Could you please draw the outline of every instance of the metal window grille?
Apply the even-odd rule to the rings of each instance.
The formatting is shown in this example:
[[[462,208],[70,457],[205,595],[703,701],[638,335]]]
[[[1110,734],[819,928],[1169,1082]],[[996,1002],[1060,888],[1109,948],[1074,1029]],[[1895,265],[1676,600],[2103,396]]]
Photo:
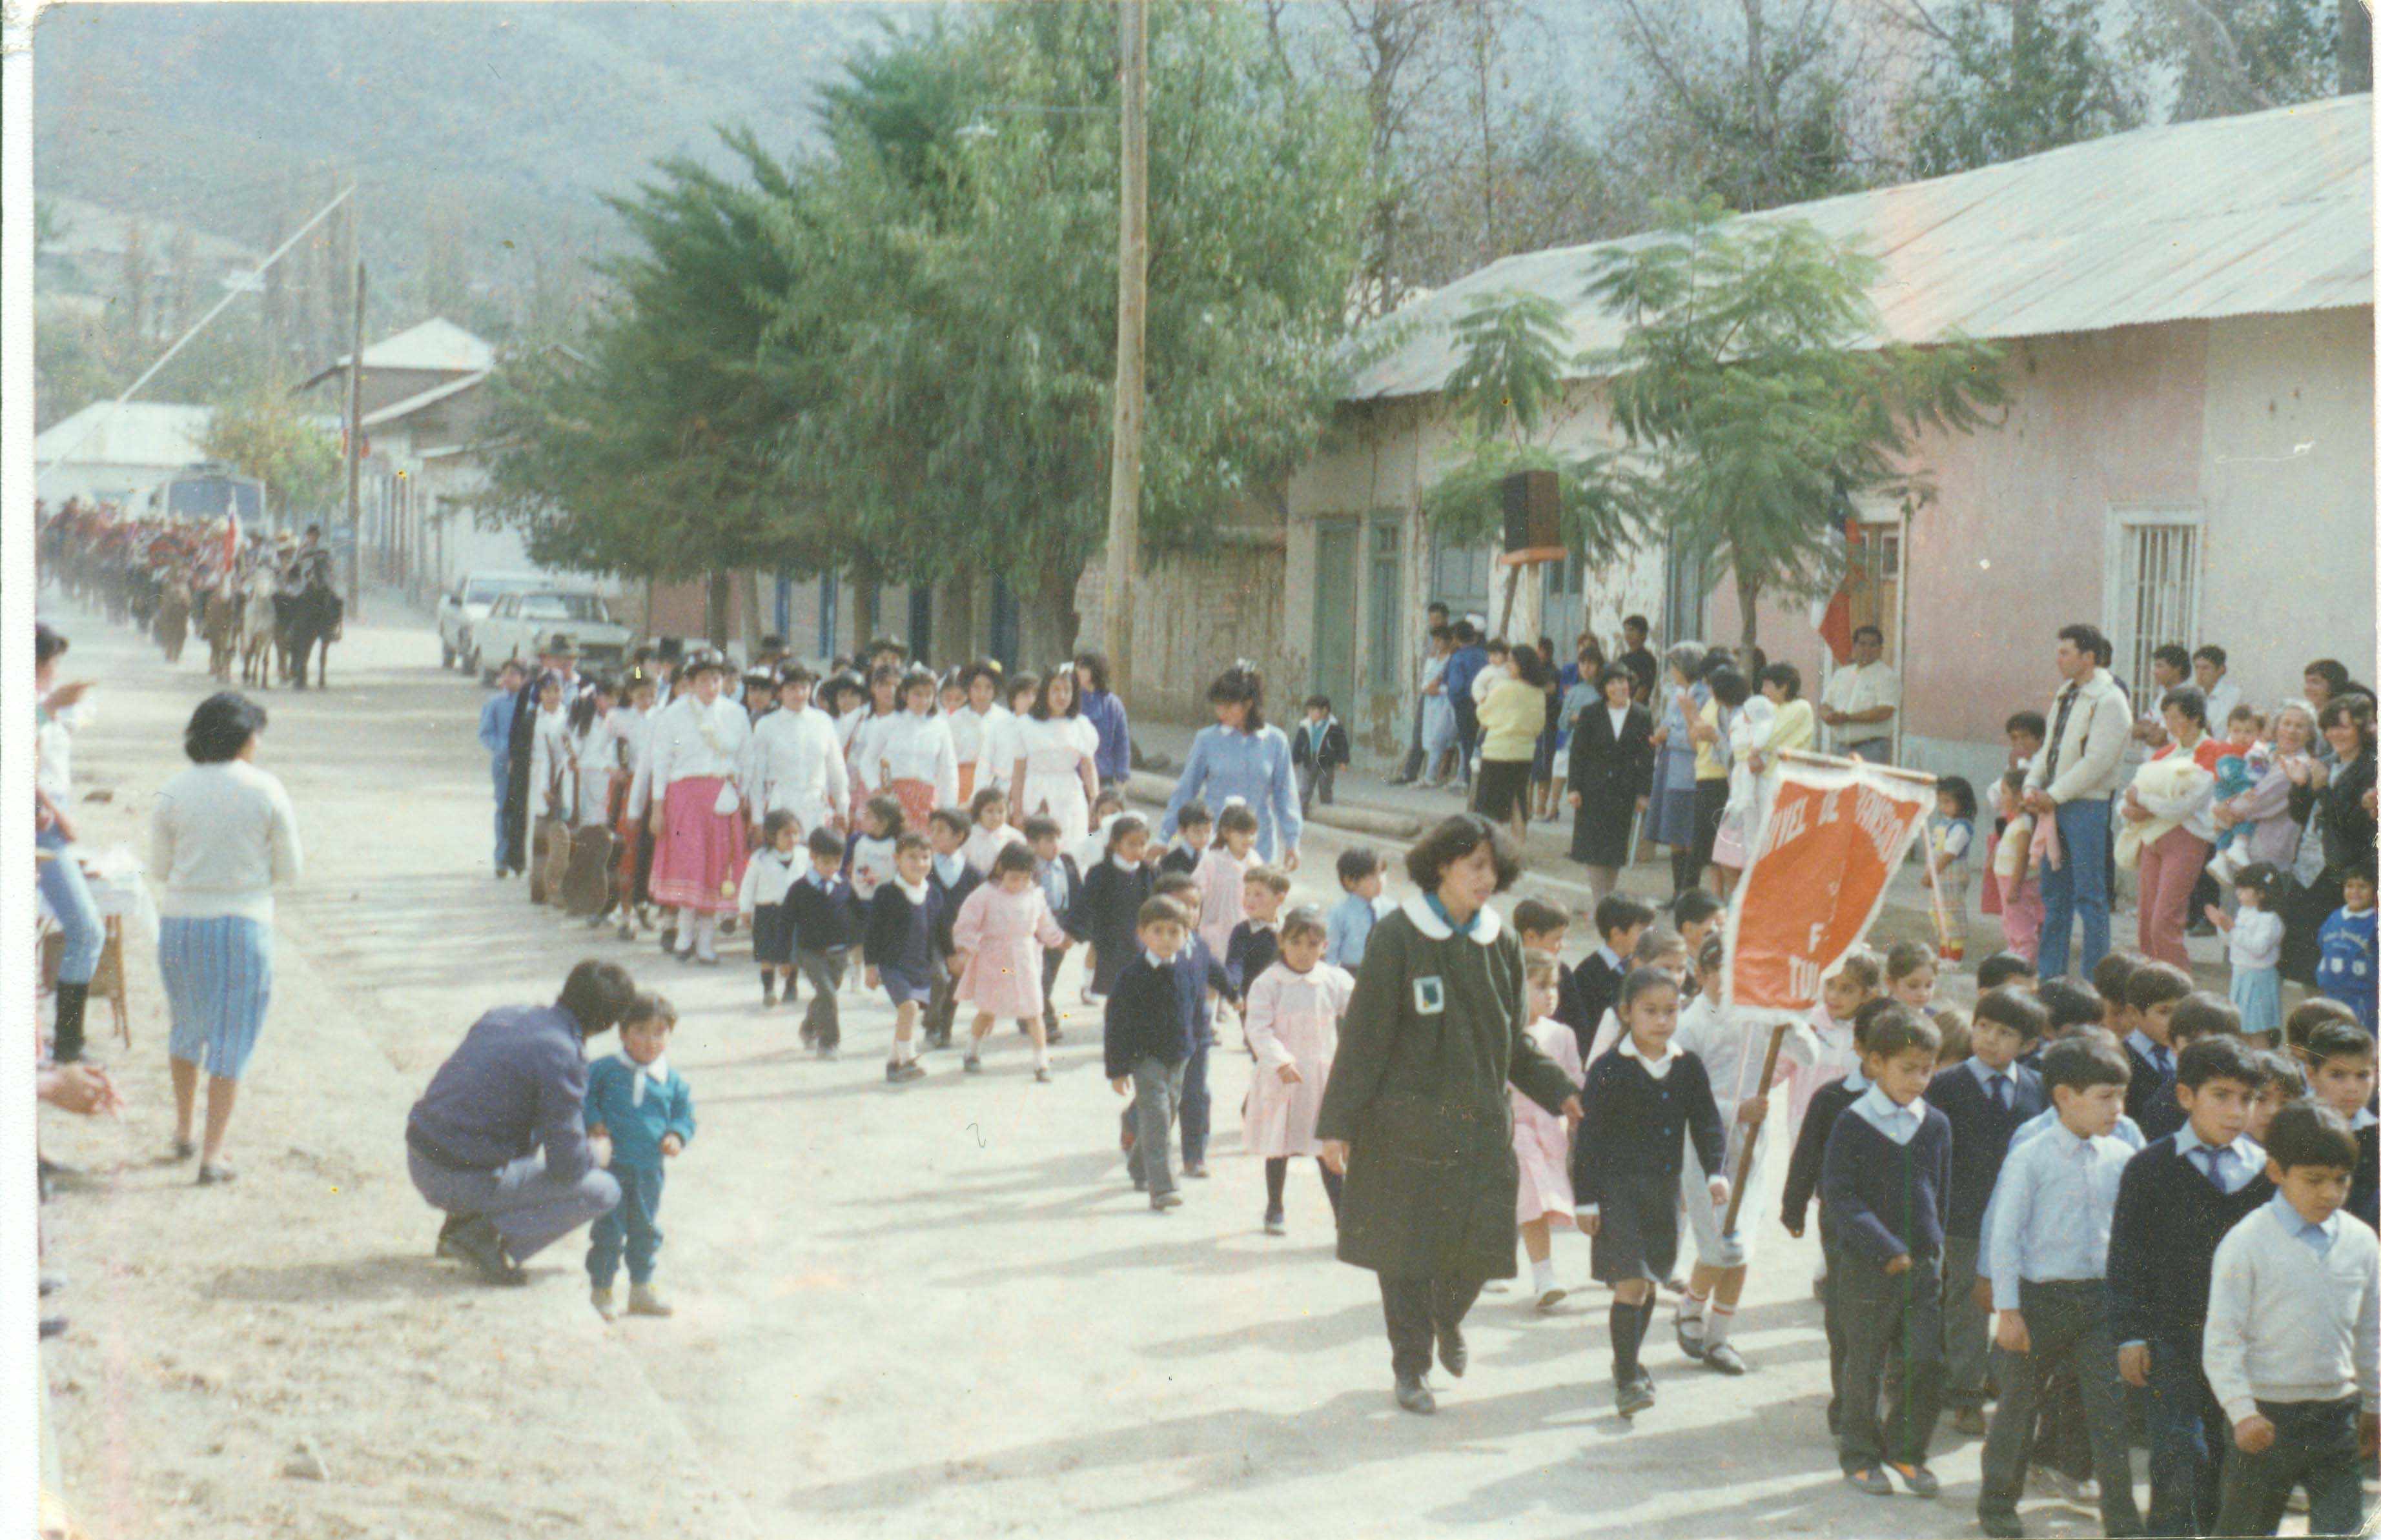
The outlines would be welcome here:
[[[2141,689],[2151,677],[2151,653],[2162,645],[2192,645],[2196,609],[2196,527],[2192,524],[2138,522],[2121,526],[2115,636],[2111,638],[2117,664],[2131,688]]]

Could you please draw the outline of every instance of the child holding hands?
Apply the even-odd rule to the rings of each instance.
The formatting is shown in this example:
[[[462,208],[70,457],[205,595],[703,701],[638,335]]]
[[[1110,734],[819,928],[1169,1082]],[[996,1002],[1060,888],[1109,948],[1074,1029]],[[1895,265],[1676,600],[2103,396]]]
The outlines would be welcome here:
[[[1062,952],[1071,941],[1050,913],[1045,893],[1036,879],[1036,856],[1025,844],[1006,844],[995,855],[991,881],[976,888],[961,903],[951,931],[956,960],[965,960],[957,986],[957,1000],[974,1005],[976,1012],[962,1066],[967,1073],[980,1073],[982,1046],[997,1016],[1011,1016],[1026,1029],[1033,1044],[1033,1079],[1045,1085],[1050,1080],[1044,1013],[1043,950]]]
[[[584,1112],[591,1138],[609,1141],[609,1169],[620,1186],[620,1202],[592,1224],[587,1260],[592,1305],[608,1321],[617,1315],[614,1284],[625,1251],[630,1283],[628,1311],[638,1316],[666,1316],[673,1313],[653,1287],[656,1257],[664,1238],[655,1219],[663,1193],[665,1161],[679,1155],[695,1132],[691,1094],[685,1081],[667,1063],[665,1051],[678,1017],[674,1009],[662,996],[639,996],[620,1028],[621,1049],[589,1067]]]
[[[1321,916],[1310,906],[1290,910],[1279,926],[1279,959],[1258,974],[1246,989],[1246,1026],[1256,1066],[1242,1132],[1246,1147],[1264,1160],[1267,1199],[1263,1226],[1269,1236],[1286,1234],[1284,1190],[1288,1161],[1294,1158],[1315,1157],[1326,1195],[1337,1216],[1341,1184],[1339,1175],[1322,1163],[1314,1128],[1337,1044],[1337,1024],[1354,987],[1348,972],[1322,961],[1327,930]]]

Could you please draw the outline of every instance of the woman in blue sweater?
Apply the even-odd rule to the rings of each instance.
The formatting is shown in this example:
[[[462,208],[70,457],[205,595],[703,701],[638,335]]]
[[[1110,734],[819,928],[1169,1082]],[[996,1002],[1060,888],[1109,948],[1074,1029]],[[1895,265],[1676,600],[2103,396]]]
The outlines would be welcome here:
[[[1206,693],[1217,721],[1195,734],[1187,762],[1168,803],[1159,831],[1160,841],[1172,841],[1182,807],[1196,797],[1217,808],[1233,798],[1246,803],[1259,819],[1257,848],[1262,859],[1293,872],[1297,869],[1301,825],[1288,736],[1263,720],[1264,684],[1256,668],[1243,660],[1216,679]]]

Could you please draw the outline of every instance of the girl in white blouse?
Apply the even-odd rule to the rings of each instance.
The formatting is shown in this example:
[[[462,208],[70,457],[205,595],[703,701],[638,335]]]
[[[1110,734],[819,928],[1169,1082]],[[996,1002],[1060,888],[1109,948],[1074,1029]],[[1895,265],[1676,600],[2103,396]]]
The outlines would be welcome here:
[[[1071,669],[1054,669],[1042,685],[1029,715],[1017,720],[1017,750],[1010,771],[1015,787],[1010,818],[1021,830],[1025,819],[1037,813],[1048,816],[1060,825],[1061,849],[1080,843],[1089,832],[1092,804],[1098,792],[1094,758],[1098,746],[1096,728],[1080,716]]]
[[[936,681],[931,673],[920,670],[906,676],[900,686],[901,712],[883,721],[868,746],[868,779],[873,790],[890,792],[901,802],[908,823],[922,829],[934,809],[957,806],[959,794],[957,756],[948,724],[935,709]]]

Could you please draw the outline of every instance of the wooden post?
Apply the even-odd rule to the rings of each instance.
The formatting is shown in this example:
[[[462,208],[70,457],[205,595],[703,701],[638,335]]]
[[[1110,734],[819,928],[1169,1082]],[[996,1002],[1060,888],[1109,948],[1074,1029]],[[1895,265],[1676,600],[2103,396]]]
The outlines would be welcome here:
[[[347,572],[348,601],[346,619],[360,619],[360,454],[361,446],[360,382],[367,289],[366,265],[359,257],[355,271],[350,361],[348,383],[346,453],[346,508],[350,539]]]
[[[1137,572],[1145,398],[1144,364],[1147,244],[1147,37],[1145,0],[1117,0],[1122,92],[1119,198],[1119,256],[1117,362],[1110,502],[1103,593],[1103,621],[1114,694],[1129,699],[1133,673],[1131,585]]]

